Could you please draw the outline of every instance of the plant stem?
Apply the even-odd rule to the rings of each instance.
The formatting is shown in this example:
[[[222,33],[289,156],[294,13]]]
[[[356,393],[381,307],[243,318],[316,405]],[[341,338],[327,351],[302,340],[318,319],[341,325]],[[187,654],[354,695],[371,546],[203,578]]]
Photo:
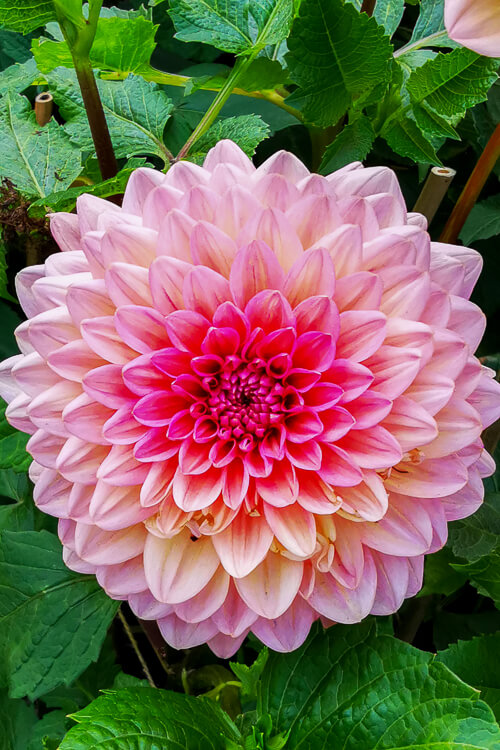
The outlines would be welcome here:
[[[136,640],[120,608],[118,611],[118,616],[126,634],[140,663],[147,680],[151,687],[156,687],[153,679],[146,662],[140,650]]]
[[[165,642],[155,621],[144,620],[137,618],[138,622],[143,630],[150,644],[153,649],[162,668],[169,677],[172,675],[172,671],[169,667],[165,660]]]
[[[252,62],[254,55],[252,54],[245,58],[239,58],[224,84],[196,127],[176,157],[176,162],[186,157],[189,151],[194,144],[208,129],[212,124],[229,97],[233,91],[236,81]]]
[[[475,166],[451,214],[440,237],[440,241],[453,244],[457,239],[488,178],[500,157],[500,123],[494,131]]]
[[[363,0],[360,12],[364,12],[368,14],[370,16],[372,15],[375,8],[375,6],[376,0]]]
[[[434,33],[428,36],[406,45],[394,52],[394,59],[411,51],[430,46],[431,48],[435,43],[437,41],[444,40],[447,36],[447,32],[443,30]]]
[[[74,58],[75,69],[80,87],[95,148],[101,174],[104,180],[114,177],[118,173],[118,168],[109,131],[89,56],[85,57]]]

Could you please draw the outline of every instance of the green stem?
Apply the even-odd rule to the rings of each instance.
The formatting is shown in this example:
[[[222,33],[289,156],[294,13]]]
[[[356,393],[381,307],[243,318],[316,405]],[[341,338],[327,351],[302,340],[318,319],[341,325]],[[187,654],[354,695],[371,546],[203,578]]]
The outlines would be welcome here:
[[[143,670],[145,676],[150,686],[155,688],[156,686],[150,671],[142,653],[128,623],[125,618],[120,608],[118,611],[118,616],[125,632],[130,642],[140,664]]]
[[[176,162],[186,157],[191,148],[198,139],[205,133],[215,120],[224,105],[233,91],[237,80],[244,72],[248,68],[254,57],[254,53],[247,57],[238,59],[226,81],[194,130],[176,157]]]
[[[445,30],[437,32],[414,42],[408,44],[394,52],[394,58],[399,57],[411,51],[430,46],[434,46],[435,42],[447,38],[447,33]]]
[[[500,157],[500,123],[494,131],[475,166],[447,222],[440,238],[441,242],[453,244],[457,241],[458,237],[488,178]]]
[[[234,87],[231,94],[264,100],[269,102],[287,112],[301,122],[303,121],[303,116],[300,111],[286,104],[285,100],[288,95],[285,89],[277,90],[270,89],[250,92],[240,88]],[[184,88],[191,79],[190,77],[161,71],[149,66],[145,66],[136,70],[136,74],[149,81],[165,85],[169,85]],[[100,73],[103,80],[123,80],[128,74],[117,71]],[[220,88],[211,85],[209,82],[200,86],[202,90],[219,92]]]

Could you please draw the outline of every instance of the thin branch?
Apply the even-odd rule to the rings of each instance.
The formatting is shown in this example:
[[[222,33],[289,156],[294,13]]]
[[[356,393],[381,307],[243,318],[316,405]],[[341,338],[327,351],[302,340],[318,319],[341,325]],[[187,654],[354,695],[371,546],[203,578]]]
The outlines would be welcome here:
[[[375,8],[376,0],[363,0],[360,12],[364,12],[368,14],[371,17],[373,13]]]
[[[166,654],[165,649],[165,642],[155,621],[143,620],[137,617],[137,619],[149,642],[161,666],[167,675],[171,678],[172,672],[165,659]]]
[[[155,688],[156,686],[146,662],[140,650],[136,640],[120,608],[118,611],[118,616],[126,634],[139,661],[148,682],[149,682],[150,686]]]
[[[440,237],[441,242],[452,244],[456,242],[462,229],[488,178],[500,157],[500,123],[494,131],[475,166],[451,214]]]

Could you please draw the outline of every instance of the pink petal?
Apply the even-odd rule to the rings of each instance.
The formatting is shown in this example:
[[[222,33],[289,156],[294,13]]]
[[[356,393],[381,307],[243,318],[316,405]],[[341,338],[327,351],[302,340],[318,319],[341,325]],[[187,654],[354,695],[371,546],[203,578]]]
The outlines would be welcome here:
[[[314,612],[301,596],[297,596],[292,604],[284,614],[275,619],[269,619],[259,618],[252,626],[252,632],[264,643],[275,651],[285,653],[299,648],[306,639],[315,616]]]
[[[213,544],[223,566],[230,576],[239,579],[249,574],[260,564],[267,554],[273,538],[273,534],[265,518],[260,515],[249,515],[243,508],[227,528],[212,537]]]
[[[365,551],[363,575],[357,587],[353,589],[344,587],[329,573],[317,573],[316,582],[312,593],[308,600],[309,604],[322,615],[335,622],[347,624],[354,624],[364,619],[370,611],[374,603],[377,580],[375,566],[369,552]]]
[[[302,580],[303,566],[301,562],[292,561],[276,553],[269,553],[263,561],[248,575],[235,581],[238,592],[247,605],[263,618],[275,619],[284,613],[291,604],[298,592]]]
[[[381,345],[385,337],[386,327],[386,319],[384,314],[376,311],[352,310],[340,314],[340,333],[337,343],[337,357],[348,359],[354,362],[361,362],[376,352]]]
[[[284,274],[276,256],[265,242],[256,239],[238,251],[231,268],[230,277],[231,290],[235,301],[240,307],[244,307],[257,293],[267,289],[281,289],[284,281]]]
[[[305,510],[297,504],[285,509],[280,508],[264,503],[264,511],[266,519],[271,529],[278,540],[289,552],[300,558],[307,558],[311,556],[316,546],[316,528],[313,514]]]

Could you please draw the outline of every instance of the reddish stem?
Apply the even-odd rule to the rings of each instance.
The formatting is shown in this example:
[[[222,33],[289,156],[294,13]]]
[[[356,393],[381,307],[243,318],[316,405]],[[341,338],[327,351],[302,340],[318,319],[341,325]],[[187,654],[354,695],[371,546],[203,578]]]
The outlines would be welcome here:
[[[500,123],[496,128],[489,140],[481,156],[477,162],[445,226],[440,238],[441,242],[453,244],[457,241],[459,235],[489,176],[500,157]]]
[[[370,16],[373,14],[375,7],[376,0],[363,0],[362,6],[361,7],[360,12],[364,12],[368,14]]]
[[[92,67],[89,59],[78,59],[74,58],[75,68],[83,99],[101,173],[103,180],[110,179],[117,174],[118,168],[108,127]]]

